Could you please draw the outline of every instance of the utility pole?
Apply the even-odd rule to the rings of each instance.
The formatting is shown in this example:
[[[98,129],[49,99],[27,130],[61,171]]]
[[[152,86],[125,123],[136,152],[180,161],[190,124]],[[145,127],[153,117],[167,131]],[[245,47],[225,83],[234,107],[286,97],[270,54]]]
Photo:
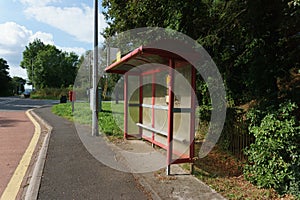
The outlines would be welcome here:
[[[106,49],[107,47],[107,66],[105,67],[108,67],[110,63],[110,46],[109,41],[110,43],[109,38],[108,36],[106,40],[107,45]]]
[[[98,126],[98,90],[97,92],[98,86],[97,88],[98,82],[98,0],[94,0],[94,49],[93,76],[93,93],[92,98],[93,96],[92,103],[93,101],[92,118],[92,136],[97,136],[99,135]]]
[[[32,73],[32,81],[31,79],[32,85],[32,92],[34,90],[34,86],[33,82],[34,74],[33,63],[33,59],[31,59],[31,63]]]

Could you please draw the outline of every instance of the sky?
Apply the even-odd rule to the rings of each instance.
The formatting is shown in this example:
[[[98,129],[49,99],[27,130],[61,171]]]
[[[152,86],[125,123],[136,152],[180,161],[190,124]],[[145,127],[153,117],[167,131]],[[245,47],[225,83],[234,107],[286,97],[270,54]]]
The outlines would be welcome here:
[[[18,76],[26,79],[27,75],[26,70],[20,67],[20,63],[22,59],[22,53],[31,41],[37,38],[46,44],[54,45],[59,49],[69,52],[73,51],[80,56],[87,50],[93,49],[94,17],[94,0],[10,0],[0,0],[0,57],[6,60],[10,68],[9,71],[11,77]],[[99,1],[99,15],[98,24],[99,32],[101,32],[107,25],[102,14],[101,1]],[[103,37],[99,34],[99,43],[103,42]]]

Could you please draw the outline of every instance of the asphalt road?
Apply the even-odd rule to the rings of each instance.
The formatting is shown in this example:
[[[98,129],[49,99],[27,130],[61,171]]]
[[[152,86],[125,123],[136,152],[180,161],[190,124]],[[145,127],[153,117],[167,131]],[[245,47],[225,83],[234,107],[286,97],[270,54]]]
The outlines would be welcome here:
[[[27,98],[15,97],[0,97],[0,112],[1,110],[10,111],[25,111],[32,108],[36,108],[47,105],[52,105],[59,102],[58,100],[35,100]]]

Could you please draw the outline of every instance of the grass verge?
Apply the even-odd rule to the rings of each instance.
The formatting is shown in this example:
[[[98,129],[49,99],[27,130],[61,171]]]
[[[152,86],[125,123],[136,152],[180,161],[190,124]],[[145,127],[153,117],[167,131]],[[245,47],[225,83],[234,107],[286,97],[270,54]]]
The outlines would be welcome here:
[[[71,103],[58,104],[53,106],[52,108],[52,112],[57,115],[65,118],[74,122],[75,122],[83,124],[91,125],[92,119],[92,114],[89,103],[78,103],[76,102],[74,106],[75,108],[74,113],[72,113],[72,107]],[[102,110],[98,115],[98,121],[99,129],[101,133],[106,134],[107,137],[112,140],[117,139],[119,139],[123,137],[123,133],[122,131],[117,124],[112,113],[111,104],[111,102],[102,102]],[[119,113],[120,117],[123,116],[123,113]]]

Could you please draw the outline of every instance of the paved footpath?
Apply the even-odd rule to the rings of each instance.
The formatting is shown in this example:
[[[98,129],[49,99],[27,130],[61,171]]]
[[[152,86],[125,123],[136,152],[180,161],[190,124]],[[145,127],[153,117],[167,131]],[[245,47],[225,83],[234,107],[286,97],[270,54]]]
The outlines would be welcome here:
[[[35,109],[35,113],[49,123],[53,128],[50,138],[44,170],[38,195],[38,199],[44,200],[45,199],[133,199],[131,200],[153,199],[223,199],[223,197],[212,190],[206,185],[191,175],[189,175],[176,165],[172,166],[172,170],[173,176],[165,177],[163,170],[148,173],[134,174],[118,171],[108,167],[100,162],[91,155],[84,146],[82,142],[90,140],[97,142],[102,145],[93,149],[94,153],[98,151],[98,154],[115,155],[110,145],[104,145],[102,137],[92,137],[89,128],[83,126],[79,128],[85,130],[77,134],[74,124],[62,118],[52,114],[49,107]],[[151,146],[141,141],[134,140],[133,142],[125,141],[125,148],[138,152],[142,149],[151,148]],[[85,136],[81,134],[86,132]]]
[[[124,173],[110,168],[99,162],[90,154],[88,152],[82,144],[75,130],[73,123],[52,114],[49,107],[45,108],[40,108],[35,110],[36,113],[53,127],[49,143],[46,160],[40,187],[38,198],[42,200],[47,199],[103,199],[149,199],[150,197],[143,190],[132,174],[128,173]]]
[[[0,198],[3,193],[21,160],[30,142],[34,132],[34,126],[27,116],[24,111],[0,111],[0,172]],[[16,192],[18,192],[18,188],[16,188]]]

